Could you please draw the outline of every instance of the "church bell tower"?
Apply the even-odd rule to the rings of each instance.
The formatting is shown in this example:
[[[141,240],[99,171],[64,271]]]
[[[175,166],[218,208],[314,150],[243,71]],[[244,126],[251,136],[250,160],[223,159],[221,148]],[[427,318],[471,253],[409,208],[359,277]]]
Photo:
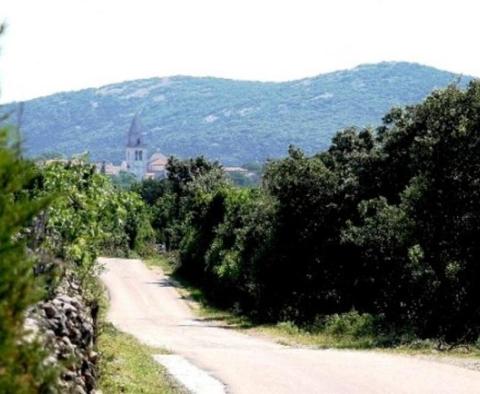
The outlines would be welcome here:
[[[133,174],[138,179],[143,179],[147,171],[147,164],[148,160],[147,155],[147,149],[143,140],[144,128],[139,118],[138,114],[136,114],[132,121],[127,137],[126,154],[126,159],[127,171]]]

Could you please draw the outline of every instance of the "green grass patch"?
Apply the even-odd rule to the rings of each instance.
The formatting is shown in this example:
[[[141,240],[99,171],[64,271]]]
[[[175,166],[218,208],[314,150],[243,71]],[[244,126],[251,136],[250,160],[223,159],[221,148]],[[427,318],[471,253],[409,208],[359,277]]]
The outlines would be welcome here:
[[[356,349],[371,349],[376,347],[377,338],[373,335],[354,335],[346,333],[333,334],[330,330],[324,328],[320,329],[316,328],[302,328],[291,322],[281,322],[276,324],[261,325],[255,326],[251,329],[252,332],[271,337],[275,339],[281,344],[295,346],[303,346],[319,348]]]
[[[163,252],[165,253],[158,254],[154,256],[150,256],[150,257],[144,260],[146,265],[151,268],[157,267],[161,268],[165,275],[172,276],[174,273],[176,266],[176,255],[171,252]]]
[[[338,326],[333,327],[327,323],[320,326],[300,327],[291,322],[282,322],[275,324],[254,324],[250,322],[250,324],[237,325],[237,328],[243,329],[247,333],[268,337],[283,345],[296,346],[324,349],[349,349],[382,351],[413,355],[432,355],[444,357],[480,358],[480,343],[458,346],[450,348],[438,340],[424,339],[418,339],[407,336],[396,336],[369,331],[364,332],[358,331],[338,330]],[[352,320],[349,313],[346,318],[342,315],[332,315],[343,322],[338,325],[344,325],[343,320]],[[238,317],[221,318],[227,325],[231,321],[238,321]],[[217,311],[216,316],[222,316]]]

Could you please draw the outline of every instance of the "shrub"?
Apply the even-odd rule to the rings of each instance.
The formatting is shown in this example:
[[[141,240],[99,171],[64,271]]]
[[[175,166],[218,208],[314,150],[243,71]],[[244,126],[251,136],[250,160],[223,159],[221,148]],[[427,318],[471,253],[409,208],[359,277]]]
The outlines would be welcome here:
[[[377,328],[378,318],[366,313],[361,314],[356,311],[351,311],[343,314],[333,314],[326,317],[322,325],[324,333],[336,336],[350,336],[354,338],[357,338],[369,336],[373,337],[378,335]]]
[[[0,393],[33,393],[55,391],[55,370],[44,363],[46,354],[35,340],[27,340],[27,333],[23,327],[25,310],[40,298],[40,291],[33,277],[33,261],[27,257],[25,245],[21,235],[36,214],[45,207],[48,200],[31,198],[28,186],[35,173],[33,164],[21,159],[18,147],[10,144],[11,139],[6,129],[0,131],[0,356]]]

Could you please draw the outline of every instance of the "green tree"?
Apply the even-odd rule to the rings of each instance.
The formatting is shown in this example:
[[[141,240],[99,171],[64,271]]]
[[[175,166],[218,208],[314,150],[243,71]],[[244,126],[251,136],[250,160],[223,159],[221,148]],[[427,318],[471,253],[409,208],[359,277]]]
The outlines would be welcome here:
[[[290,148],[288,157],[267,163],[259,189],[240,189],[225,181],[220,167],[201,158],[184,161],[170,159],[169,178],[157,190],[146,186],[145,198],[154,201],[157,228],[169,248],[179,249],[181,272],[197,280],[213,299],[263,320],[277,321],[288,319],[304,324],[315,321],[327,315],[355,310],[374,315],[374,320],[386,329],[455,342],[475,341],[480,333],[480,245],[478,241],[480,224],[480,82],[476,81],[463,90],[455,86],[434,92],[421,103],[405,108],[394,108],[384,117],[382,125],[375,129],[348,128],[336,134],[329,149],[314,156],[306,156],[300,149]]]
[[[35,174],[34,166],[29,162],[21,159],[19,148],[16,144],[11,144],[12,139],[6,129],[1,129],[0,134],[0,355],[0,393],[33,393],[55,391],[55,373],[44,361],[46,354],[41,349],[41,345],[34,340],[27,340],[28,333],[23,327],[26,309],[40,298],[40,290],[33,276],[33,262],[26,252],[25,241],[20,237],[35,215],[45,208],[48,200],[32,198],[29,190],[29,184]]]

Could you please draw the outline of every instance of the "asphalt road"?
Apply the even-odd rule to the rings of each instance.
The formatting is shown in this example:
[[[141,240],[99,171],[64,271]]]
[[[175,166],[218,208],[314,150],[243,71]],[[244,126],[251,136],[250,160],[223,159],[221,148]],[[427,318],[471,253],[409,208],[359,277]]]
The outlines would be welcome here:
[[[111,302],[108,318],[119,329],[133,335],[143,342],[155,346],[163,347],[176,354],[181,356],[223,383],[229,393],[270,393],[427,393],[480,393],[480,372],[412,357],[365,351],[317,350],[284,346],[264,339],[252,336],[197,318],[169,280],[160,270],[150,270],[139,260],[101,258],[105,268],[102,279],[108,290]]]

